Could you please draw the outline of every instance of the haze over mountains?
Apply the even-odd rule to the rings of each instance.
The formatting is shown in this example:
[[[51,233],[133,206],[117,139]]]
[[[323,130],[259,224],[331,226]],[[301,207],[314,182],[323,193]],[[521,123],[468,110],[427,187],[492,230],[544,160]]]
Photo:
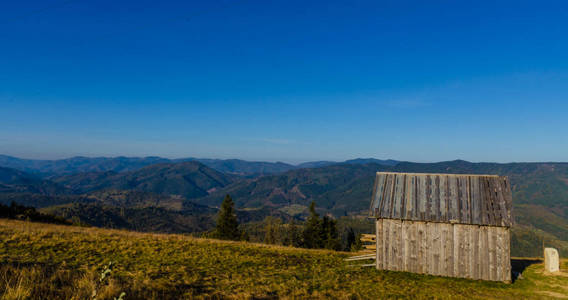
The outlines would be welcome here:
[[[254,162],[237,159],[210,159],[190,158],[170,159],[158,157],[85,157],[78,156],[66,159],[52,160],[45,160],[23,159],[0,154],[0,166],[5,167],[12,168],[26,172],[37,173],[44,176],[79,173],[84,172],[99,172],[110,171],[119,172],[136,170],[149,165],[160,163],[173,163],[191,161],[196,161],[216,170],[221,172],[245,175],[257,175],[278,173],[299,168],[309,168],[326,166],[340,163],[342,162],[324,161],[308,162],[295,165],[279,162]],[[342,163],[352,163],[356,164],[369,163],[374,163],[388,165],[395,165],[399,161],[391,160],[382,160],[370,158],[366,159],[360,159],[346,160]]]
[[[33,206],[66,218],[97,226],[161,232],[190,232],[207,230],[213,226],[217,208],[226,194],[230,194],[235,202],[241,222],[259,221],[270,215],[286,220],[293,218],[302,219],[310,202],[315,201],[319,212],[337,217],[348,216],[366,216],[376,171],[490,174],[506,175],[511,179],[514,204],[516,251],[532,251],[545,238],[562,251],[568,250],[568,163],[472,163],[460,160],[435,163],[418,163],[371,159],[356,159],[343,162],[312,162],[295,166],[283,163],[249,162],[241,160],[189,159],[171,160],[157,157],[135,158],[87,158],[81,157],[52,161],[26,160],[5,156],[0,156],[0,203],[8,204],[12,201]]]

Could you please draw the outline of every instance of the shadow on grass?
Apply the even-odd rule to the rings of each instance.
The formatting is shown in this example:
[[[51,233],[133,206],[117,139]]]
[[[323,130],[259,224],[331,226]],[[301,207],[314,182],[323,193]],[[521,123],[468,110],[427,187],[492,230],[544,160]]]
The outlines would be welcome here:
[[[519,258],[517,259],[511,259],[512,283],[513,282],[514,283],[522,274],[526,268],[534,264],[538,264],[543,262],[541,259],[537,258]]]

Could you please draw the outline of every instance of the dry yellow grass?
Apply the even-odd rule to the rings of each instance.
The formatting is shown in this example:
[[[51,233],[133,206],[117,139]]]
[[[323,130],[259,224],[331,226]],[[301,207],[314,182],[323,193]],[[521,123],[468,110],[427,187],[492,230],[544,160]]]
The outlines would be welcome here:
[[[311,250],[238,242],[230,242],[196,238],[180,235],[138,233],[125,231],[50,225],[0,219],[0,291],[2,299],[89,299],[95,287],[102,267],[110,261],[117,263],[108,282],[99,287],[98,299],[111,299],[126,291],[126,299],[255,298],[337,298],[342,299],[411,297],[415,298],[536,299],[547,297],[561,298],[568,294],[568,276],[559,275],[549,276],[542,273],[542,264],[532,264],[525,269],[522,280],[509,284],[430,276],[400,272],[378,271],[372,268],[351,268],[342,260],[349,254],[320,250]],[[568,261],[563,259],[562,268],[566,272]]]

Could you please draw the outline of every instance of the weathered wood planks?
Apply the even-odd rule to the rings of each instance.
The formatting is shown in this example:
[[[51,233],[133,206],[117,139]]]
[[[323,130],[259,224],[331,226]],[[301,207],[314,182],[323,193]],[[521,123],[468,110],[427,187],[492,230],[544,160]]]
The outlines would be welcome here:
[[[383,222],[378,220],[377,219],[376,226],[376,265],[377,269],[383,269],[384,267],[383,260],[384,262],[383,244],[383,240],[384,236],[383,231]]]
[[[446,222],[464,224],[501,226],[506,227],[511,227],[511,214],[512,198],[508,178],[492,175],[431,174],[378,172],[376,178],[371,201],[370,216],[379,218],[437,222]]]
[[[377,219],[376,224],[377,235],[376,242],[376,268],[381,269],[430,274],[435,275],[508,282],[511,280],[510,257],[510,242],[509,229],[504,227],[472,225],[386,219]]]

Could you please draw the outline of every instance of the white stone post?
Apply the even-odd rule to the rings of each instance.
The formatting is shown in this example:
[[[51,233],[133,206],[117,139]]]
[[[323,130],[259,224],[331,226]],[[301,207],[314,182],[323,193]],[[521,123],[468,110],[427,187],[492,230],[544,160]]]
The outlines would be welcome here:
[[[545,263],[544,261],[545,267],[545,271],[550,273],[559,271],[559,255],[557,250],[553,248],[545,248],[544,253],[544,257]]]

